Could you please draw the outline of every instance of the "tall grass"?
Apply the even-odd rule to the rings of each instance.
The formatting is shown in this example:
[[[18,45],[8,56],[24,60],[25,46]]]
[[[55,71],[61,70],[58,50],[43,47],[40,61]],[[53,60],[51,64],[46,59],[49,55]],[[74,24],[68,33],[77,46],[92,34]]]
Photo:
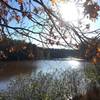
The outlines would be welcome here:
[[[32,76],[28,75],[23,76],[21,75],[17,77],[16,78],[15,80],[11,80],[10,85],[9,83],[7,91],[1,91],[0,94],[0,100],[70,100],[68,99],[72,100],[72,97],[77,99],[73,99],[74,100],[99,100],[100,92],[100,88],[97,88],[100,87],[100,68],[98,64],[98,66],[94,66],[88,65],[84,68],[82,69],[64,70],[66,71],[57,70],[51,73],[44,73],[41,71],[37,73],[33,73],[33,75]],[[89,98],[91,97],[92,99],[79,99],[85,97]],[[90,96],[91,92],[93,95],[91,96]],[[97,99],[93,99],[96,97]],[[79,95],[82,94],[83,96]],[[92,96],[94,95],[94,98]],[[97,86],[98,84],[98,87]]]
[[[0,95],[0,100],[68,100],[70,98],[74,97],[76,95],[84,93],[86,89],[87,84],[87,81],[83,72],[79,70],[75,71],[75,70],[68,71],[68,70],[66,71],[61,71],[63,72],[57,71],[56,71],[52,73],[45,73],[45,74],[41,72],[35,73],[30,77],[31,76],[27,76],[29,75],[22,77],[24,76],[17,77],[16,80],[12,80],[9,85],[8,87],[8,91],[1,92]]]

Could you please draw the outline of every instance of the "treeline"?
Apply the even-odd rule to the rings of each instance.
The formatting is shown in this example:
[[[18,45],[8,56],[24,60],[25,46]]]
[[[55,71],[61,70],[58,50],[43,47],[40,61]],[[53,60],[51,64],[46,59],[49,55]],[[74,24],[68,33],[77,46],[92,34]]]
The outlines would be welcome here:
[[[3,38],[0,42],[0,60],[6,61],[7,60],[24,60],[31,59],[35,59],[37,55],[37,54],[36,50],[37,52],[36,48],[37,49],[36,45],[29,43],[23,42],[25,41],[18,40],[14,40],[7,38]]]
[[[37,47],[35,44],[29,43],[24,42],[26,41],[17,40],[13,40],[6,37],[4,37],[0,39],[0,60],[5,61],[20,60],[29,60],[34,59],[32,60],[43,59],[47,59],[60,58],[64,58],[70,56],[74,56],[75,58],[78,54],[78,51],[77,50],[73,50],[57,49],[50,49]]]
[[[78,57],[79,55],[79,51],[78,50],[66,49],[68,50],[64,49],[52,49],[48,48],[50,49],[46,48],[40,48],[42,49],[39,48],[41,51],[40,55],[44,55],[40,57],[44,57],[45,60],[45,58],[48,59],[60,58],[73,57]]]

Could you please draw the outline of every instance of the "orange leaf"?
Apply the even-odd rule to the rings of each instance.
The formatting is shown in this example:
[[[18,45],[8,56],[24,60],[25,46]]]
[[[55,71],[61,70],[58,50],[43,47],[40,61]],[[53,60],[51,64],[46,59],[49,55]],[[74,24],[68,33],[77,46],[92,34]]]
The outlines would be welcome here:
[[[97,52],[100,52],[100,48],[97,48]]]
[[[64,0],[60,0],[64,3],[66,1]]]
[[[16,15],[15,18],[17,22],[19,22],[21,18],[19,15]]]
[[[51,1],[54,6],[57,2],[57,0],[51,0]]]
[[[18,0],[18,3],[21,4],[23,3],[23,0]]]
[[[97,62],[97,61],[96,57],[93,57],[92,62],[94,64],[98,63]]]
[[[27,15],[27,12],[22,12],[22,15],[23,17]]]

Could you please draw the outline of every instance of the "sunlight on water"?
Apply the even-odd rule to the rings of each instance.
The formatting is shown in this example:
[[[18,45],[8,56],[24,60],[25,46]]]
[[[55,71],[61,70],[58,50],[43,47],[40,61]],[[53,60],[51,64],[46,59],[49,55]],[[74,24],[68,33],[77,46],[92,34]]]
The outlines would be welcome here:
[[[68,61],[69,66],[70,65],[72,69],[76,69],[80,68],[81,63],[79,61],[71,60],[72,61]]]
[[[63,59],[55,60],[43,60],[37,61],[37,65],[38,69],[37,72],[42,71],[44,73],[48,73],[46,72],[51,73],[55,71],[58,70],[62,72],[62,71],[67,70],[79,69],[83,68],[82,65],[83,67],[83,62],[81,60],[77,59],[68,59],[64,58],[66,59],[61,60]]]
[[[17,62],[12,62],[6,63],[6,66],[2,66],[4,65],[2,64],[0,71],[0,90],[4,89],[5,90],[7,89],[7,85],[8,85],[10,80],[15,79],[16,79],[16,75],[17,76],[23,75],[22,76],[29,74],[31,76],[35,74],[33,73],[37,73],[41,71],[45,74],[46,73],[56,73],[58,75],[64,71],[79,70],[84,68],[84,66],[94,66],[92,65],[91,64],[86,62],[81,59],[71,58],[63,58],[65,59],[61,59],[47,60],[40,60],[29,62],[31,61]],[[5,65],[5,63],[3,64]]]

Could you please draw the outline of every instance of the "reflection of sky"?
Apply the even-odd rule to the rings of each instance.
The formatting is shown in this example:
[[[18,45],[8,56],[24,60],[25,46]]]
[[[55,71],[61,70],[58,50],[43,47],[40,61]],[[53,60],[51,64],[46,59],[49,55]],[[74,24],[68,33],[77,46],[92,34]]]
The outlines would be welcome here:
[[[0,91],[3,90],[7,90],[7,87],[9,83],[8,79],[7,81],[4,81],[0,82]]]
[[[43,71],[44,73],[47,72],[55,72],[56,70],[61,71],[75,69],[80,69],[83,65],[84,64],[80,61],[76,60],[68,60],[64,59],[66,60],[48,60],[50,61],[46,60],[45,61],[43,60],[37,61],[38,70],[36,71],[40,72],[38,71]]]
[[[82,65],[79,61],[73,60],[69,61],[68,64],[72,67],[70,68],[77,69],[81,66],[79,65]]]
[[[29,76],[32,75],[34,75],[34,73],[42,71],[44,74],[47,73],[52,73],[50,74],[54,73],[54,75],[56,74],[58,75],[65,71],[65,72],[70,71],[78,71],[84,68],[84,67],[91,66],[89,67],[95,66],[90,63],[85,62],[80,60],[82,59],[70,58],[61,59],[63,58],[59,59],[53,60],[40,60],[32,62],[28,61],[29,62],[24,61],[26,62],[17,62],[17,64],[15,61],[14,63],[10,62],[9,65],[8,63],[6,67],[8,67],[12,65],[12,69],[13,67],[12,71],[11,68],[7,68],[11,70],[8,71],[6,71],[8,72],[4,74],[4,76],[6,75],[6,77],[4,77],[3,78],[1,74],[2,79],[1,81],[0,79],[0,90],[5,89],[3,90],[7,89],[7,85],[9,84],[10,80],[16,79],[16,75],[18,78],[21,74],[23,76],[29,74]],[[16,70],[15,70],[17,68],[20,70],[17,70],[19,73],[20,74],[16,73]],[[26,71],[25,73],[21,72],[23,71],[21,70]],[[16,68],[15,67],[15,63],[16,63]],[[29,67],[30,66],[32,67]],[[9,72],[10,71],[10,74]],[[14,74],[11,74],[12,73]]]

